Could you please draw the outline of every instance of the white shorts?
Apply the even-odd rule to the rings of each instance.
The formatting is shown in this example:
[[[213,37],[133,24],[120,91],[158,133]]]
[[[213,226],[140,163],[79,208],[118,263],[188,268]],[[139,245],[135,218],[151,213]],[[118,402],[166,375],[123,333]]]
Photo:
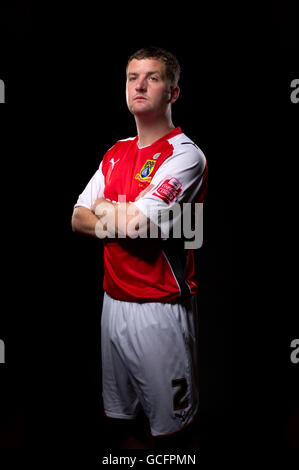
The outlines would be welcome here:
[[[155,302],[149,303],[127,302],[113,299],[105,292],[103,302],[101,340],[102,345],[103,397],[105,414],[110,418],[129,419],[135,418],[141,406],[148,418],[153,436],[169,434],[178,431],[191,422],[198,408],[197,362],[196,358],[197,346],[197,314],[195,297],[181,304],[159,303]]]

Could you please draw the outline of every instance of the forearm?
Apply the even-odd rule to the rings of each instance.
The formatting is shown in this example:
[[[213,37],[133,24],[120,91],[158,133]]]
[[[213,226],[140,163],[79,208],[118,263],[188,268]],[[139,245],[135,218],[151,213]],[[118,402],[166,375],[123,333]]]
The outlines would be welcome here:
[[[78,232],[86,235],[103,239],[106,238],[123,238],[127,237],[134,238],[147,231],[149,220],[131,204],[125,203],[115,204],[103,198],[99,198],[94,203],[90,210],[83,206],[79,206],[75,208],[72,219],[72,228],[74,232]]]
[[[92,212],[99,218],[99,222],[96,227],[96,235],[100,238],[127,238],[125,237],[135,238],[141,235],[141,233],[147,230],[148,220],[134,205],[125,202],[121,203],[113,203],[103,198],[99,198],[93,203]],[[138,227],[139,233],[135,232]]]
[[[126,209],[127,205],[126,203],[122,204],[114,203],[104,198],[100,198],[95,201],[91,210],[97,216],[98,220],[95,229],[97,237],[102,238],[122,238],[126,237]]]
[[[97,200],[90,210],[82,206],[75,207],[72,218],[72,231],[96,238],[104,239],[105,238],[114,238],[119,233],[115,225],[115,214],[117,219],[117,212],[114,205],[103,198]],[[101,210],[97,212],[95,210],[98,206],[97,202],[101,201]]]
[[[90,210],[84,207],[80,206],[75,208],[73,213],[72,220],[72,231],[80,233],[93,237],[97,238],[96,231],[96,226],[99,221],[98,217]]]

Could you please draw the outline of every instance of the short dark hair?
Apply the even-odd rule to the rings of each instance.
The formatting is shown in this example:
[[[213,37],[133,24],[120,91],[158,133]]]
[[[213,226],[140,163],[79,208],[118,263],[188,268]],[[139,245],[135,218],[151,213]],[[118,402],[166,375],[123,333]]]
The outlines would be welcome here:
[[[157,59],[162,61],[165,63],[166,71],[167,78],[169,79],[171,86],[177,85],[180,77],[180,65],[176,57],[170,52],[158,47],[152,46],[140,49],[130,56],[127,63],[127,69],[130,62],[134,59],[138,60],[147,59]]]

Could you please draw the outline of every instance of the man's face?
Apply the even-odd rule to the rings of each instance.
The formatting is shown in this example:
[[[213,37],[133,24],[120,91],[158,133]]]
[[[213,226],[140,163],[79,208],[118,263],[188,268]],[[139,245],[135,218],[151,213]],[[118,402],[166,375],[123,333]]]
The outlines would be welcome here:
[[[175,101],[177,97],[173,98],[173,89],[178,89],[178,87],[171,87],[166,75],[165,65],[162,61],[155,59],[140,59],[142,60],[133,59],[129,64],[127,70],[126,95],[127,104],[130,111],[135,115],[149,114],[156,115],[165,113],[170,104]]]

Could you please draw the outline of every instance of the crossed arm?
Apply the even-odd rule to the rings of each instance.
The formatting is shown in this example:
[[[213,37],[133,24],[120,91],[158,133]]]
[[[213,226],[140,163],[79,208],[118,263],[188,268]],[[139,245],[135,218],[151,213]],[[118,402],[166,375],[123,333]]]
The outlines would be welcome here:
[[[102,238],[128,237],[135,238],[136,230],[140,233],[147,232],[151,221],[132,203],[114,203],[109,201],[104,198],[98,198],[93,204],[91,210],[81,206],[75,207],[72,218],[72,227],[73,231],[94,237]],[[136,200],[141,197],[153,187],[151,185],[139,195]]]

